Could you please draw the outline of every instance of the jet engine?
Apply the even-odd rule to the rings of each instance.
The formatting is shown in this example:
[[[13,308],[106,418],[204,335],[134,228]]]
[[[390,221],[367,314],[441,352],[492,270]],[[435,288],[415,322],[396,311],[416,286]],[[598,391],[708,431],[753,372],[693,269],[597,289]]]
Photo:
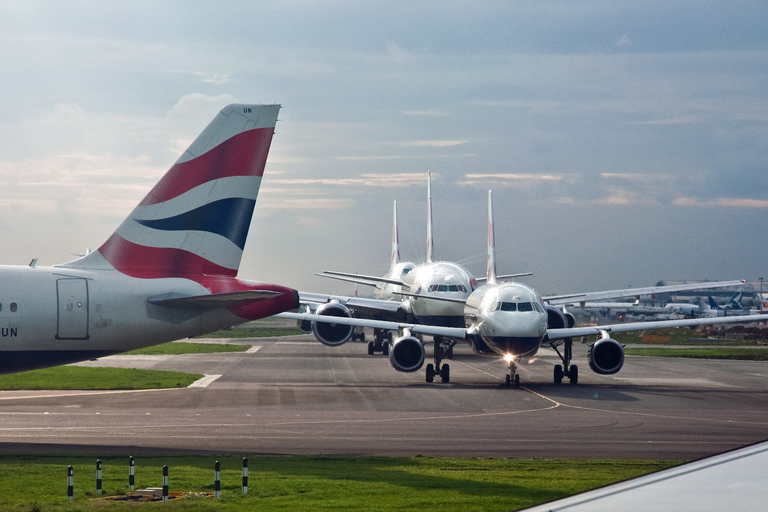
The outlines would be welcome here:
[[[624,360],[624,354],[622,345],[615,340],[610,338],[606,332],[602,338],[595,342],[589,349],[588,358],[590,368],[596,373],[603,375],[611,375],[616,373],[622,368]]]
[[[403,372],[414,372],[419,370],[423,365],[425,358],[425,350],[422,342],[410,334],[407,330],[404,335],[398,338],[393,342],[389,352],[390,363],[394,369]]]
[[[325,322],[312,322],[312,330],[318,341],[328,346],[338,346],[343,344],[351,338],[354,330],[354,326]],[[352,318],[352,312],[344,305],[336,301],[332,301],[322,305],[316,311],[316,315]]]
[[[565,328],[572,328],[575,324],[575,318],[571,313],[563,311],[553,306],[546,306],[546,310],[548,315],[548,328],[554,329]]]

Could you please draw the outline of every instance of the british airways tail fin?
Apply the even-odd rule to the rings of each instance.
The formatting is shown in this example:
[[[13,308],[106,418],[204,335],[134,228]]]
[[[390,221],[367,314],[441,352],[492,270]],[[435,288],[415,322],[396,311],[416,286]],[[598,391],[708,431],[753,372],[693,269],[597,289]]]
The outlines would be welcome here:
[[[427,196],[427,244],[426,263],[432,263],[434,255],[433,226],[432,217],[432,207],[431,184],[431,171],[428,171]]]
[[[277,118],[280,105],[255,105],[233,104],[224,108],[194,141],[178,160],[102,246],[84,257],[62,266],[81,268],[111,268],[133,277],[144,278],[185,277],[202,274],[232,277],[237,275]]]
[[[391,257],[390,266],[390,270],[394,269],[397,264],[400,263],[399,242],[398,222],[397,215],[397,203],[398,202],[394,201],[393,206],[393,223],[392,242]]]
[[[495,251],[495,232],[493,216],[492,191],[489,190],[488,199],[488,236],[487,245],[488,255],[486,279],[487,284],[497,284],[496,258]]]

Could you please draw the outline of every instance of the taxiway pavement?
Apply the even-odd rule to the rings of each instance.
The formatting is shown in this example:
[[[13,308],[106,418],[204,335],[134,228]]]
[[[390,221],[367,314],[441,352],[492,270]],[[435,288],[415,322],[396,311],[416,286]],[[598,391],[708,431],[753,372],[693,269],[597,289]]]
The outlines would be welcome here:
[[[351,342],[337,348],[325,347],[309,336],[236,340],[254,346],[249,352],[164,356],[115,356],[84,364],[193,372],[209,376],[198,387],[164,390],[104,392],[0,392],[0,453],[79,453],[137,455],[145,453],[286,454],[332,454],[568,458],[653,458],[691,460],[768,439],[768,363],[757,362],[668,359],[627,356],[623,370],[614,376],[598,376],[588,369],[585,346],[576,345],[574,362],[580,366],[580,384],[552,384],[552,367],[559,359],[548,350],[531,363],[520,365],[521,389],[509,389],[504,386],[505,363],[477,356],[458,346],[451,364],[451,383],[425,383],[423,370],[412,374],[394,372],[384,355],[368,356],[365,345]]]

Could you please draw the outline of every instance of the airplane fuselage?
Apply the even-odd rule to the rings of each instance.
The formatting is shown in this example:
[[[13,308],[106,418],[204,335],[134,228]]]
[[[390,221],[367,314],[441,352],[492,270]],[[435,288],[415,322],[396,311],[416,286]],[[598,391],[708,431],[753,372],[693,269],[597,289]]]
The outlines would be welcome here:
[[[148,300],[155,296],[164,297],[171,293],[175,296],[195,296],[208,294],[212,291],[195,280],[180,278],[142,279],[130,277],[116,271],[86,270],[58,267],[36,267],[0,266],[0,373],[10,373],[99,357],[210,332],[289,309],[294,299],[290,289],[229,278],[213,278],[205,284],[214,290],[268,289],[283,292],[279,297],[258,302],[241,310],[234,308],[197,309],[172,308],[153,304]]]
[[[530,287],[517,283],[485,284],[473,292],[467,300],[464,310],[464,319],[472,347],[478,354],[489,355],[512,356],[516,358],[533,356],[538,350],[543,342],[547,327],[547,313],[540,296]]]
[[[409,282],[411,292],[425,297],[409,297],[410,309],[419,323],[451,327],[464,327],[464,304],[437,300],[430,300],[429,297],[441,297],[451,299],[466,300],[477,286],[477,282],[465,268],[455,263],[449,262],[438,262],[421,265],[410,272],[411,278]]]

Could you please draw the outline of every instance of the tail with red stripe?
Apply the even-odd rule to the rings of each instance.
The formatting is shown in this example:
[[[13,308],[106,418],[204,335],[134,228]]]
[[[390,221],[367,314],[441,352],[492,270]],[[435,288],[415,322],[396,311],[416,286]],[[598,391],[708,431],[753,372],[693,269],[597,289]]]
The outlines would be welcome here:
[[[96,251],[64,266],[84,268],[112,268],[124,274],[139,278],[195,277],[200,275],[233,277],[237,275],[279,110],[280,105],[251,105],[233,104],[224,108],[102,246]]]

